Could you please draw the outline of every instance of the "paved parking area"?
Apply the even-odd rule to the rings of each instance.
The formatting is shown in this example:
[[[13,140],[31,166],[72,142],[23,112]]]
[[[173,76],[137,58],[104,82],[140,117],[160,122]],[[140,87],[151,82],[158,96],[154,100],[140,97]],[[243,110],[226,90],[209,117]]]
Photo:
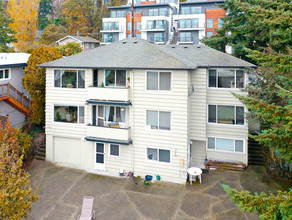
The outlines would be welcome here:
[[[97,220],[140,219],[173,219],[177,220],[182,219],[221,219],[223,220],[258,219],[257,215],[240,211],[228,198],[220,185],[223,183],[240,190],[248,190],[252,192],[270,191],[274,192],[282,187],[275,181],[266,176],[263,167],[251,167],[245,172],[228,171],[224,172],[212,171],[208,174],[203,174],[202,179],[202,184],[196,183],[191,186],[188,184],[184,185],[161,182],[153,183],[148,187],[143,187],[143,180],[138,180],[138,185],[134,184],[133,179],[107,177],[88,173],[81,170],[66,168],[54,165],[48,162],[38,161],[34,161],[29,172],[31,173],[31,183],[33,187],[40,186],[39,193],[40,199],[32,205],[32,210],[28,219],[35,219],[40,220],[44,219],[61,220],[76,219],[81,210],[83,196],[88,195],[94,196],[94,208]]]

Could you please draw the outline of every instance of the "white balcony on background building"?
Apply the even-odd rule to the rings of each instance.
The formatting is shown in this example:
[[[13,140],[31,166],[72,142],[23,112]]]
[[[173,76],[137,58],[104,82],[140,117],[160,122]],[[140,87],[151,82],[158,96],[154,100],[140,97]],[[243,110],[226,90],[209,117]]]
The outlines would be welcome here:
[[[130,139],[130,129],[132,128],[124,128],[110,127],[106,127],[89,125],[87,127],[87,136],[92,137],[94,137],[106,139],[122,140],[126,141]]]
[[[129,101],[130,99],[130,90],[129,88],[121,87],[88,87],[88,99],[101,100],[108,100],[125,101]]]

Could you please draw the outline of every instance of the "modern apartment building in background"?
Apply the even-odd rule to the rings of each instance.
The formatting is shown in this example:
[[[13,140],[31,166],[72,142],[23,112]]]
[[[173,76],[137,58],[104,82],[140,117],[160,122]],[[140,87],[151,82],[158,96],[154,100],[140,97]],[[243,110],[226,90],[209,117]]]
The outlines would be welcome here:
[[[210,1],[205,0],[187,2],[181,3],[177,0],[161,0],[151,1],[135,0],[133,9],[134,19],[134,31],[135,36],[146,40],[160,44],[166,44],[170,43],[175,44],[198,44],[200,39],[206,36],[211,36],[216,33],[214,29],[222,27],[222,22],[221,18],[225,15],[226,11],[222,9],[217,5],[224,3],[224,0]],[[105,16],[103,19],[102,29],[103,39],[102,44],[107,44],[127,38],[132,37],[132,7],[131,0],[129,0],[128,5],[113,7],[108,7],[111,12],[110,16]]]

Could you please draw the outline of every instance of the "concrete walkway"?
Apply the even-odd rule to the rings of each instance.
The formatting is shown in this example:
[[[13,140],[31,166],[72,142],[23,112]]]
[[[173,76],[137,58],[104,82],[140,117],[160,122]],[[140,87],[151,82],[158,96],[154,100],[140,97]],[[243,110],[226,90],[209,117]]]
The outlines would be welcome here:
[[[84,171],[56,166],[48,162],[38,161],[34,161],[30,170],[31,176],[31,182],[33,187],[40,186],[39,193],[40,199],[32,205],[32,210],[28,219],[36,219],[65,220],[76,219],[81,210],[83,196],[88,195],[94,196],[94,208],[97,220],[140,219],[221,219],[227,220],[254,219],[258,219],[257,215],[240,211],[228,198],[220,185],[223,183],[240,190],[248,190],[252,192],[270,191],[274,192],[282,187],[266,175],[263,167],[251,167],[245,172],[235,172],[229,171],[223,172],[213,171],[202,176],[202,184],[196,183],[183,185],[160,182],[158,183],[153,183],[148,187],[143,187],[143,180],[138,180],[138,185],[135,185],[132,179],[124,178],[115,178],[86,173]]]

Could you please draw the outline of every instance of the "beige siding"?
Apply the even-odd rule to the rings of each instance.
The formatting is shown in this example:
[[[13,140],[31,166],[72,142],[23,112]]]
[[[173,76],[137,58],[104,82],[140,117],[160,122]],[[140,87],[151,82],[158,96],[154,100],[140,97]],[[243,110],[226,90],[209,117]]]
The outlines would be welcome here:
[[[147,174],[160,174],[163,181],[170,181],[184,183],[186,178],[188,143],[188,120],[187,115],[188,95],[188,71],[172,71],[172,89],[170,92],[162,91],[146,91],[146,70],[134,70],[133,76],[134,78],[134,85],[132,88],[132,101],[133,105],[132,110],[134,123],[133,124],[132,134],[134,145],[134,171],[136,175],[140,175],[143,177]],[[171,131],[150,130],[146,129],[146,110],[150,110],[171,111]],[[148,147],[150,148],[165,149],[170,150],[170,163],[165,163],[153,161],[148,161],[146,152]],[[181,165],[181,160],[183,164]]]
[[[190,109],[191,125],[190,138],[193,140],[198,140],[205,141],[206,139],[206,126],[207,110],[206,108],[207,102],[206,98],[207,94],[207,87],[206,89],[207,81],[207,76],[206,69],[198,69],[196,70],[191,72],[191,83],[194,87],[194,92],[190,97],[190,101],[191,111]]]

